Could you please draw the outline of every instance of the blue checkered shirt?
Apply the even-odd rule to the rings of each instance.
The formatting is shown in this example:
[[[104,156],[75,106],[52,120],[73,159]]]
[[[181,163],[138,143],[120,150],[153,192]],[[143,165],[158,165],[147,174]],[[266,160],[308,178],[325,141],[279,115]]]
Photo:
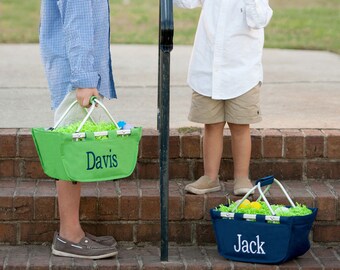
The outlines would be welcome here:
[[[109,0],[41,0],[40,44],[42,60],[51,94],[52,108],[57,108],[67,93],[78,88],[97,88],[100,94],[108,98],[116,98],[116,95],[112,73],[110,49],[110,19]]]

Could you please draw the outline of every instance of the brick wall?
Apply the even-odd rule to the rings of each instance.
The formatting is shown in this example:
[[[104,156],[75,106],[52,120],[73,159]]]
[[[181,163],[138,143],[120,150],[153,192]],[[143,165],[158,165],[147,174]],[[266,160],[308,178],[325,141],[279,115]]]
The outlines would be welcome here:
[[[340,130],[292,130],[257,129],[252,131],[253,144],[251,166],[251,175],[253,179],[272,174],[283,183],[294,200],[312,207],[319,207],[319,212],[313,230],[313,241],[327,243],[340,242],[340,163]],[[57,198],[54,181],[50,179],[43,173],[32,139],[29,129],[0,129],[0,243],[12,244],[49,242],[58,226]],[[81,219],[87,231],[98,234],[112,234],[120,241],[145,242],[156,242],[160,237],[159,214],[160,210],[159,199],[158,131],[145,129],[140,144],[138,163],[134,172],[129,178],[122,181],[94,183],[87,183],[82,190]],[[232,186],[232,163],[230,146],[231,142],[229,130],[225,129],[223,158],[220,175],[223,180],[222,191],[201,196],[187,194],[182,190],[185,184],[201,175],[203,170],[202,155],[202,131],[198,129],[171,130],[169,153],[170,157],[169,172],[170,177],[169,218],[169,233],[170,241],[181,243],[193,243],[202,244],[215,242],[208,210],[226,201],[226,195],[232,200],[238,199],[230,195]],[[275,203],[286,203],[284,196],[273,186],[270,193],[270,202]]]
[[[81,201],[80,218],[86,230],[96,234],[113,234],[119,241],[136,242],[157,242],[160,238],[160,223],[159,180],[123,180],[83,184]],[[0,185],[0,243],[8,243],[12,244],[49,242],[58,226],[57,198],[54,180],[1,180]],[[222,191],[203,195],[194,195],[183,192],[183,187],[189,181],[173,180],[169,186],[169,241],[184,244],[202,244],[215,242],[209,213],[210,209],[227,202],[227,198],[233,201],[240,198],[230,194],[232,189],[232,181],[222,182]],[[317,207],[319,211],[314,225],[312,238],[314,242],[331,243],[340,242],[340,225],[339,204],[340,182],[318,182],[306,183],[299,181],[284,181],[283,183],[293,200],[311,207]],[[287,204],[287,200],[276,185],[272,185],[268,199],[271,203],[278,203]]]
[[[274,174],[278,179],[287,180],[340,179],[340,130],[298,129],[252,129],[252,156],[250,173],[253,180],[265,175]],[[43,173],[29,129],[0,129],[0,178],[43,179],[48,177]],[[203,133],[201,129],[185,129],[171,130],[169,141],[169,175],[170,179],[187,179],[192,180],[201,175],[203,170],[202,155],[202,139]],[[158,146],[158,134],[156,130],[145,129],[140,144],[138,163],[134,172],[130,178],[137,179],[159,179]],[[222,164],[220,174],[222,179],[232,179],[231,137],[228,129],[225,129],[224,147]]]

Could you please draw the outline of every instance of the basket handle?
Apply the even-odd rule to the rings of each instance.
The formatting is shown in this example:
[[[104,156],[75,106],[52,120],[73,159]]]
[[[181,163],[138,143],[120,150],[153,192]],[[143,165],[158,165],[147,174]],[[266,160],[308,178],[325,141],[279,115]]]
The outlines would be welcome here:
[[[248,198],[250,194],[252,194],[255,189],[258,189],[260,195],[256,201],[260,201],[263,197],[263,199],[268,207],[272,215],[275,216],[276,214],[273,210],[267,199],[265,195],[268,191],[273,183],[275,182],[280,188],[285,195],[292,207],[296,207],[296,206],[283,186],[278,180],[273,177],[275,176],[267,176],[257,180],[255,186],[247,192],[241,200],[237,203],[232,211],[233,212],[235,212],[244,200]],[[261,187],[265,187],[263,186],[267,186],[265,190],[264,192]]]
[[[270,176],[267,176],[257,180],[255,184],[257,185],[259,182],[261,187],[265,186],[270,185],[274,182],[274,178],[271,174]]]
[[[89,109],[89,110],[84,109],[87,113],[83,120],[76,131],[76,133],[78,133],[84,125],[89,118],[94,122],[91,116],[91,115],[94,110],[96,106],[96,104],[100,105],[102,109],[103,109],[110,119],[119,130],[119,126],[118,125],[107,109],[102,102],[98,100],[96,96],[92,96],[90,99],[90,103],[91,105]],[[77,103],[79,101],[75,100],[66,110],[57,122],[53,127],[52,130],[57,128],[60,124],[65,118],[71,110]]]

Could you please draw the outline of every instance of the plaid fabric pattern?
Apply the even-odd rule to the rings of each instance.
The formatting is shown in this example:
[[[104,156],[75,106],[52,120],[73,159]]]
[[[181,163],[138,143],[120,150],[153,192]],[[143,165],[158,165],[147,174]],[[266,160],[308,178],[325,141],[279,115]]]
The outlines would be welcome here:
[[[41,0],[41,16],[39,37],[40,41],[41,55],[51,94],[52,108],[57,108],[68,92],[77,88],[97,88],[101,95],[108,98],[116,98],[114,83],[111,64],[110,45],[110,13],[108,0]]]

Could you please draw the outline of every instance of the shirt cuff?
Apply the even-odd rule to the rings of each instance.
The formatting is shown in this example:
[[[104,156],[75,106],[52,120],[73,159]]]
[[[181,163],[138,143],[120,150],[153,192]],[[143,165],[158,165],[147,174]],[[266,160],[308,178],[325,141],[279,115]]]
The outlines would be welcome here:
[[[71,80],[72,87],[75,89],[80,88],[96,88],[98,89],[100,77],[98,73],[96,72],[90,72],[86,73],[78,74],[73,74]]]

